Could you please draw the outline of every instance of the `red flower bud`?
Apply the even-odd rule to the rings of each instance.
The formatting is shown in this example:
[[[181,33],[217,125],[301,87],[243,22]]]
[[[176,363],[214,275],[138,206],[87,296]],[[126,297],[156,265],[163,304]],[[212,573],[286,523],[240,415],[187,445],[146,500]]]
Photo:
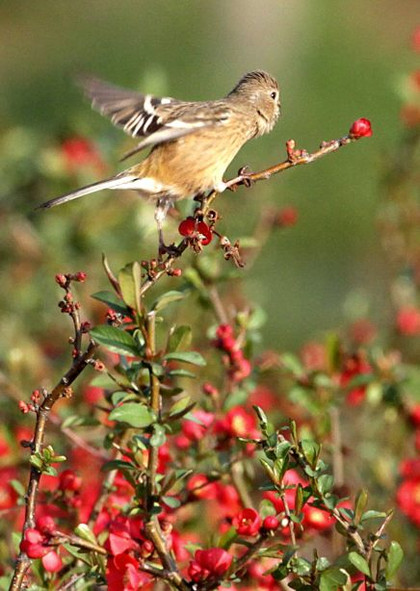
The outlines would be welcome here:
[[[58,274],[55,276],[55,280],[59,286],[64,287],[67,281],[67,279],[65,275],[63,274]]]
[[[29,405],[25,402],[21,400],[18,404],[19,409],[23,414],[27,414],[30,410],[30,409]]]
[[[279,527],[280,523],[279,519],[275,516],[273,515],[269,515],[264,519],[262,528],[267,531],[274,531]]]
[[[353,123],[349,131],[349,135],[351,139],[359,139],[363,137],[368,137],[372,136],[372,131],[371,124],[369,120],[365,118],[360,118]]]
[[[86,280],[87,276],[86,272],[80,271],[75,274],[74,279],[79,282],[83,282]]]

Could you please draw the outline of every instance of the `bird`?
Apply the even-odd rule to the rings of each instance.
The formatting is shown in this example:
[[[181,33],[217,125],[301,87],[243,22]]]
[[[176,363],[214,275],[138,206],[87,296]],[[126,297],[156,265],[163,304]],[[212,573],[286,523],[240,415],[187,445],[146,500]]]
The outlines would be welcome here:
[[[159,97],[119,87],[92,76],[84,76],[79,79],[79,83],[94,109],[110,119],[112,123],[134,138],[140,138],[140,142],[122,158],[126,159],[149,147],[151,152],[141,161],[109,178],[98,181],[42,203],[36,209],[47,209],[104,189],[123,190],[135,190],[142,196],[155,202],[155,216],[159,237],[159,252],[165,252],[162,226],[168,211],[177,200],[191,197],[204,196],[213,191],[220,193],[245,179],[245,175],[241,174],[226,183],[223,179],[223,174],[242,146],[249,140],[271,132],[279,117],[281,108],[279,86],[275,78],[264,70],[255,70],[243,75],[231,91],[222,99],[203,101],[184,101],[169,97]]]

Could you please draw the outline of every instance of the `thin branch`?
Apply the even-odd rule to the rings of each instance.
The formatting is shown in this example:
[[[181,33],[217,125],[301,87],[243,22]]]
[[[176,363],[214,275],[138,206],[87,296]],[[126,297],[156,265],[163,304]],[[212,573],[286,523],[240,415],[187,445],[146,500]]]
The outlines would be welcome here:
[[[71,385],[91,362],[97,346],[94,341],[90,340],[86,350],[83,354],[78,350],[69,369],[55,386],[51,392],[46,394],[42,403],[36,410],[36,421],[33,439],[30,446],[32,455],[41,453],[44,445],[46,423],[53,405],[61,398],[72,396]],[[27,529],[35,527],[35,511],[40,481],[42,473],[37,467],[31,465],[28,484],[25,499],[25,517],[21,537],[22,542]],[[32,561],[22,550],[17,557],[14,573],[10,584],[9,591],[17,591],[21,589],[25,575]],[[82,331],[80,317],[80,311],[78,306],[70,306],[68,313],[72,320],[75,332],[75,342],[80,348]],[[59,282],[60,286],[66,291],[66,296],[69,292],[70,276],[63,277],[63,281]]]
[[[291,139],[286,142],[287,158],[283,162],[276,164],[258,172],[240,174],[238,181],[230,185],[230,190],[235,190],[241,185],[249,186],[255,182],[268,179],[275,175],[300,165],[309,164],[359,139],[348,135],[339,139],[321,143],[320,148],[313,153],[309,153],[305,150],[297,150],[295,147],[295,141]],[[162,276],[167,274],[176,260],[186,249],[188,245],[187,240],[183,239],[174,249],[174,253],[169,254],[162,262],[159,269],[143,283],[140,291],[140,295],[146,293]],[[199,205],[197,211],[202,217],[208,214],[214,201],[218,194],[215,190]],[[232,181],[227,181],[228,185]]]

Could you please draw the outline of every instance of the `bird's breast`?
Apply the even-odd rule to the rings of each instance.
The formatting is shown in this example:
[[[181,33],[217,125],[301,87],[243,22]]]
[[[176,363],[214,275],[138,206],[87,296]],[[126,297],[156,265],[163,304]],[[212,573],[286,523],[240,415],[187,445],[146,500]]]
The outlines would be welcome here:
[[[142,163],[143,175],[156,179],[157,185],[172,187],[173,198],[183,198],[211,190],[222,181],[224,172],[245,141],[241,135],[224,130],[219,127],[215,127],[183,137],[175,141],[157,146]]]

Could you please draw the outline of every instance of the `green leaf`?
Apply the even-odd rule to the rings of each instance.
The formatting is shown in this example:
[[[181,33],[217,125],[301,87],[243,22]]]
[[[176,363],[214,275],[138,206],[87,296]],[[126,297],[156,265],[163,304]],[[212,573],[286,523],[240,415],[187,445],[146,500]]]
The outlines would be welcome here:
[[[84,426],[96,426],[101,423],[95,418],[90,416],[70,415],[66,417],[61,426],[62,429],[70,427],[74,428]]]
[[[185,352],[177,351],[175,352],[169,353],[164,356],[164,359],[168,361],[178,361],[198,366],[205,366],[206,362],[202,355],[195,351],[189,351]]]
[[[302,451],[307,461],[313,470],[315,469],[317,464],[318,458],[321,450],[320,445],[316,442],[312,440],[307,439],[303,439],[301,442]]]
[[[334,483],[334,480],[332,475],[326,474],[322,474],[324,475],[319,476],[318,481],[317,479],[318,487],[322,495],[324,495],[329,492],[330,492],[333,487]]]
[[[367,576],[371,576],[370,568],[368,563],[364,557],[357,553],[353,551],[348,554],[348,558],[352,565],[356,567],[359,571]]]
[[[177,498],[172,496],[164,496],[160,498],[166,505],[173,509],[174,509],[178,508],[181,504],[181,500]]]
[[[374,510],[370,510],[362,514],[361,521],[362,523],[371,519],[381,519],[386,517],[386,513],[384,512]]]
[[[297,516],[301,513],[304,503],[303,486],[299,483],[297,484],[295,495],[295,506],[294,511]]]
[[[400,566],[402,562],[404,555],[403,551],[399,543],[395,541],[392,541],[389,549],[387,555],[386,578],[389,579],[396,573]]]
[[[106,291],[101,291],[91,295],[91,297],[105,304],[110,308],[123,316],[130,316],[130,311],[128,307],[124,305],[124,303],[117,295],[112,292]]]
[[[20,497],[24,497],[26,493],[26,490],[23,484],[19,481],[15,479],[13,479],[8,482],[19,496]]]
[[[319,587],[320,591],[336,591],[344,586],[349,579],[348,573],[343,569],[338,568],[333,566],[328,568],[321,573],[320,578],[320,585]]]
[[[190,406],[191,400],[190,396],[186,396],[176,401],[171,407],[169,411],[169,416],[172,417],[173,415],[177,415],[182,412]]]
[[[125,471],[126,470],[136,470],[135,466],[134,466],[130,463],[126,461],[115,459],[116,460],[111,460],[107,462],[103,465],[101,467],[101,471],[103,472],[107,472],[115,470]]]
[[[335,373],[339,368],[341,353],[340,349],[341,345],[338,335],[334,333],[330,333],[327,337],[326,342],[327,362],[328,364],[329,373]]]
[[[117,406],[118,405],[124,401],[128,401],[133,399],[137,399],[137,397],[134,393],[130,393],[123,391],[115,391],[117,392],[113,392],[110,398],[113,406]]]
[[[169,371],[167,375],[170,377],[180,377],[196,379],[198,377],[194,373],[184,369],[181,368]]]
[[[303,367],[299,359],[294,355],[288,353],[284,353],[286,354],[281,355],[280,360],[282,367],[290,371],[293,375],[297,376],[301,376],[304,372]]]
[[[175,328],[170,334],[168,344],[168,352],[173,352],[178,350],[187,348],[190,346],[192,337],[192,330],[190,326],[186,325],[182,325]]]
[[[168,305],[173,302],[178,301],[186,297],[187,293],[173,290],[165,293],[156,300],[152,306],[152,310],[157,312],[162,310]]]
[[[41,458],[37,455],[33,454],[34,455],[31,455],[29,460],[30,464],[38,470],[41,471],[43,467],[43,462]]]
[[[365,508],[367,504],[368,498],[368,494],[366,489],[361,489],[358,493],[355,500],[355,505],[354,520],[356,525],[360,523]]]
[[[118,280],[124,302],[131,308],[135,310],[140,317],[141,315],[141,301],[140,297],[141,279],[141,271],[140,264],[136,261],[126,265],[125,267],[121,269],[118,275]]]
[[[113,409],[109,415],[109,419],[114,421],[127,423],[129,425],[136,428],[143,428],[149,426],[156,421],[156,415],[147,407],[142,404],[133,402],[127,402]]]
[[[227,531],[224,532],[219,541],[217,545],[217,546],[222,548],[226,550],[228,549],[237,537],[236,529],[234,527],[230,527]]]
[[[90,334],[94,340],[112,352],[122,355],[135,356],[139,356],[139,351],[136,342],[129,333],[112,326],[101,325],[91,329]]]
[[[94,534],[87,524],[83,523],[80,523],[75,529],[75,534],[84,540],[89,542],[92,543],[96,544],[97,542],[96,536]]]

